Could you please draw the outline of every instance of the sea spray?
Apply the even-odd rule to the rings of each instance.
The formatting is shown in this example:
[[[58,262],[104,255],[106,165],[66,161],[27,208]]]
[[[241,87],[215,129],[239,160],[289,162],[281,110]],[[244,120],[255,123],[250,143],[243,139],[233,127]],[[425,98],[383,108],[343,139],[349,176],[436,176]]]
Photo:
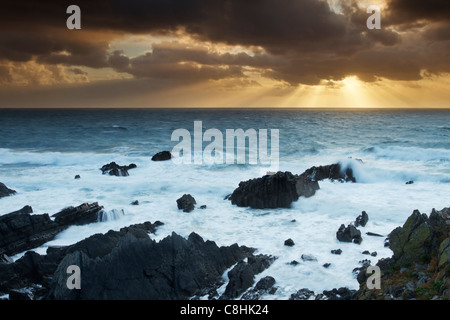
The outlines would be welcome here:
[[[125,215],[125,213],[123,209],[119,210],[115,209],[113,209],[108,211],[104,210],[100,210],[98,213],[98,221],[101,222],[113,221],[118,220],[123,216]]]

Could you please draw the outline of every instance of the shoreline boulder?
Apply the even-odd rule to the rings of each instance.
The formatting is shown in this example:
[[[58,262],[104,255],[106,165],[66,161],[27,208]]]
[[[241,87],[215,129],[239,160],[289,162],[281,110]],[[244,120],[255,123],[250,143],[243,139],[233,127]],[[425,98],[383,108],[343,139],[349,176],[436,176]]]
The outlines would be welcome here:
[[[253,179],[239,183],[239,187],[235,189],[228,199],[234,204],[240,207],[250,207],[255,209],[276,208],[290,208],[292,202],[297,200],[301,196],[308,197],[312,196],[319,187],[318,182],[312,180],[306,177],[301,177],[294,175],[290,172],[282,172],[280,171],[272,175],[266,175],[260,178]]]
[[[163,161],[170,160],[172,157],[172,155],[170,151],[161,151],[154,155],[151,159],[153,161]]]
[[[193,210],[194,210],[196,202],[195,198],[193,197],[189,194],[184,194],[181,198],[177,199],[177,205],[178,209],[182,209],[184,213],[185,212],[189,212]]]

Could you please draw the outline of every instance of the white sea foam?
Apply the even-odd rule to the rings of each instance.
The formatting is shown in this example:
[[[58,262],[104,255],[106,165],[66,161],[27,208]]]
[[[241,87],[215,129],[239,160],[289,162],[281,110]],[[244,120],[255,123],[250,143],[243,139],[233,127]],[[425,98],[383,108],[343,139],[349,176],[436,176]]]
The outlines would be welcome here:
[[[379,157],[379,150],[374,153],[355,150],[338,150],[309,154],[300,158],[281,159],[280,170],[299,174],[313,165],[325,165],[337,162],[352,168],[358,183],[320,181],[320,189],[313,197],[298,199],[290,209],[256,210],[234,206],[223,198],[232,192],[241,181],[259,177],[265,168],[258,166],[220,165],[177,165],[170,161],[154,162],[148,157],[87,153],[19,152],[0,148],[0,181],[17,191],[16,195],[0,199],[0,214],[18,210],[25,205],[31,205],[36,214],[46,213],[53,214],[70,205],[74,206],[87,202],[97,202],[104,207],[104,211],[111,213],[106,221],[82,226],[73,226],[60,233],[55,239],[36,250],[43,254],[49,245],[69,245],[96,233],[104,233],[111,229],[116,230],[131,224],[158,220],[164,223],[151,237],[158,241],[174,232],[186,237],[194,231],[205,239],[214,241],[220,246],[236,243],[256,248],[258,253],[269,254],[277,257],[272,266],[257,276],[256,280],[267,275],[275,277],[278,288],[275,294],[262,297],[266,299],[288,299],[291,294],[302,288],[308,288],[317,292],[343,286],[356,289],[358,284],[352,271],[364,259],[370,259],[374,265],[380,258],[392,256],[392,252],[384,246],[384,237],[372,237],[364,234],[369,231],[386,236],[396,227],[402,224],[415,208],[427,214],[433,208],[440,209],[449,205],[450,183],[441,182],[450,176],[446,161],[435,160],[448,157],[444,151],[437,157],[404,159],[395,154],[393,158]],[[369,214],[369,223],[361,229],[363,240],[361,245],[337,242],[336,232],[340,225],[351,223],[364,210]],[[113,161],[122,164],[136,163],[137,168],[130,170],[128,178],[103,175],[99,169],[102,165]],[[176,200],[186,193],[194,195],[198,208],[188,214],[177,209]],[[318,261],[301,261],[301,254],[313,254]],[[377,257],[362,255],[363,250],[377,251]],[[286,247],[283,241],[292,238],[296,246]],[[342,255],[332,255],[330,250],[342,248]],[[130,205],[133,200],[139,200],[139,205]],[[327,269],[323,267],[323,263],[332,263]],[[203,204],[208,205],[205,210],[198,209]],[[407,180],[414,180],[414,184],[406,185]],[[297,266],[289,263],[294,260],[298,261]],[[82,178],[74,179],[75,174],[79,174]]]

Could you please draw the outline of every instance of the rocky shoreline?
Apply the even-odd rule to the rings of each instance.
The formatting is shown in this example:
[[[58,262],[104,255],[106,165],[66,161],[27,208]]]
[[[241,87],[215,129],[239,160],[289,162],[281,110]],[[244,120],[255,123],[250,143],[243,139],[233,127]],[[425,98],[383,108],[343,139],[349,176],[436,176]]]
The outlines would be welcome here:
[[[68,207],[54,214],[33,214],[32,208],[28,206],[0,217],[0,297],[12,300],[186,300],[190,299],[229,300],[239,299],[248,300],[269,299],[277,290],[277,280],[268,274],[255,282],[256,276],[266,270],[270,274],[270,266],[279,257],[257,252],[257,248],[250,248],[236,243],[223,247],[192,232],[186,239],[174,232],[158,242],[152,239],[152,234],[164,223],[159,221],[152,223],[148,221],[101,234],[96,234],[69,246],[48,248],[46,254],[41,255],[32,250],[51,240],[60,232],[71,226],[100,222],[103,209],[98,203],[87,203],[74,207]],[[381,289],[368,288],[370,260],[362,261],[362,267],[354,270],[360,289],[334,288],[317,293],[307,288],[300,288],[291,293],[290,300],[319,300],[450,299],[450,207],[439,211],[433,210],[428,216],[415,210],[402,227],[395,228],[388,236],[385,243],[393,252],[392,258],[380,259],[376,265],[381,271],[380,279]],[[312,197],[319,188],[319,181],[326,179],[343,182],[357,183],[351,168],[342,168],[339,163],[327,166],[313,167],[298,175],[287,172],[279,172],[243,182],[226,198],[234,205],[255,209],[272,208],[289,208],[294,201],[301,201],[301,197]],[[364,240],[361,232],[370,217],[364,210],[354,221],[347,225],[336,226],[336,239],[341,242],[353,242],[356,246]],[[74,265],[81,269],[81,289],[71,289],[67,287],[68,267]],[[125,176],[136,165],[122,166],[111,163],[102,167],[102,174]],[[188,214],[195,209],[196,200],[191,195],[187,194],[176,201],[177,208]],[[0,197],[12,195],[16,192],[0,183]],[[170,155],[158,154],[154,161],[170,160]],[[301,255],[303,260],[314,261],[315,257],[311,255]],[[9,257],[24,252],[23,256],[15,261]],[[286,239],[285,246],[294,246],[292,239]],[[335,249],[330,254],[341,254],[343,250]],[[382,236],[367,231],[367,236]],[[374,258],[377,252],[366,252]]]

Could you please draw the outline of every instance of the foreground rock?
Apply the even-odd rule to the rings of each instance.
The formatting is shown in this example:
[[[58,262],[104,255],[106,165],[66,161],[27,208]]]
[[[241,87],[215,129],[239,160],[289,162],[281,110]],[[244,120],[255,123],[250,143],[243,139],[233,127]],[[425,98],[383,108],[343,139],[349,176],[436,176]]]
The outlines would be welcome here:
[[[137,239],[148,238],[148,232],[155,232],[156,228],[163,223],[157,222],[153,224],[148,222],[120,229],[120,231],[111,231],[103,235],[95,235],[70,246],[62,247],[48,247],[46,255],[40,255],[35,252],[31,251],[26,252],[24,256],[14,262],[10,261],[0,261],[0,295],[10,294],[10,300],[17,296],[13,292],[27,292],[31,299],[42,299],[47,297],[53,280],[53,276],[58,266],[65,256],[74,252],[82,252],[91,257],[102,257],[111,252],[114,247],[116,247],[121,237],[129,233],[133,234]]]
[[[290,296],[289,300],[352,300],[357,290],[352,290],[345,287],[342,287],[337,289],[335,288],[331,290],[324,290],[322,293],[316,294],[313,291],[306,288],[301,289],[294,293]]]
[[[61,231],[72,225],[81,225],[91,223],[97,221],[97,213],[103,208],[96,203],[90,204],[85,203],[77,207],[69,207],[53,215],[54,220],[51,219],[48,214],[31,214],[33,211],[30,206],[26,206],[20,210],[0,216],[0,254],[13,255],[38,247],[54,238]]]
[[[241,261],[230,271],[228,273],[229,282],[226,288],[224,294],[219,298],[222,299],[229,300],[238,298],[242,294],[253,285],[255,275],[260,273],[269,267],[275,259],[274,257],[260,254],[256,256],[251,256],[245,261]],[[245,298],[250,300],[250,295]],[[254,295],[252,299],[255,299]],[[255,289],[258,291],[260,289]]]
[[[253,249],[235,244],[228,247],[218,247],[213,241],[205,241],[198,235],[192,232],[187,239],[174,233],[157,243],[146,236],[137,236],[130,231],[120,235],[115,245],[109,250],[102,251],[101,255],[81,249],[73,249],[66,254],[56,269],[51,286],[49,298],[54,299],[117,300],[139,300],[143,299],[154,300],[181,300],[189,298],[221,283],[223,272],[234,264],[244,259],[253,257]],[[81,281],[82,285],[80,290],[70,290],[66,288],[67,275],[66,270],[69,265],[78,265],[81,270]],[[98,235],[96,239],[92,239],[89,248],[95,248],[95,244],[103,242],[105,236]]]
[[[450,299],[450,212],[450,208],[445,208],[440,211],[432,210],[429,216],[422,214],[416,209],[402,227],[395,228],[388,236],[390,247],[393,251],[393,257],[380,260],[377,264],[381,271],[381,290],[372,290],[367,288],[367,277],[365,268],[358,276],[360,287],[357,293],[357,299]]]
[[[108,173],[109,175],[118,176],[129,176],[128,170],[138,167],[134,164],[131,164],[127,166],[121,166],[114,162],[110,163],[102,166],[101,170],[103,175],[104,174]]]
[[[290,172],[278,172],[272,175],[266,175],[260,178],[248,180],[240,183],[238,188],[234,190],[229,199],[234,204],[241,207],[249,207],[257,209],[274,208],[290,208],[292,202],[297,201],[300,196],[309,197],[314,195],[315,191],[319,189],[319,185],[317,181],[313,181],[307,177],[294,175]]]
[[[7,186],[0,182],[0,198],[8,196],[16,193],[16,191],[8,188]]]
[[[151,160],[154,161],[163,161],[170,160],[172,157],[172,155],[170,151],[161,151],[163,152],[159,152],[152,157]]]

